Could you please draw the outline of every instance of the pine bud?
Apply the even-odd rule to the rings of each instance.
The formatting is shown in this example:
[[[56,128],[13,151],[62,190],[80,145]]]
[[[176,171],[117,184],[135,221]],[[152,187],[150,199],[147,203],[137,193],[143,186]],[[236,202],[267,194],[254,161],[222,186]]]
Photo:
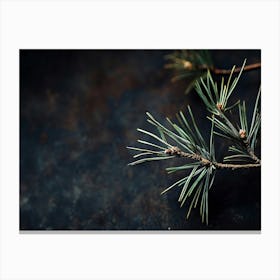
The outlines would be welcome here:
[[[247,137],[246,132],[244,129],[240,129],[239,131],[239,135],[241,139],[245,139]]]
[[[216,106],[217,107],[219,111],[223,111],[223,105],[221,103],[217,103]]]
[[[192,63],[189,61],[184,60],[183,63],[183,67],[188,70],[191,70],[193,67]]]

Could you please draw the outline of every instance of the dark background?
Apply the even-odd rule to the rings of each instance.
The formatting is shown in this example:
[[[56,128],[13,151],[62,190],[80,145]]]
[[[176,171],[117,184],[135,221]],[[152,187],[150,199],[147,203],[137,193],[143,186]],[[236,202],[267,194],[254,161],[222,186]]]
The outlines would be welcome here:
[[[161,197],[160,192],[174,182],[182,177],[183,173],[166,175],[164,167],[173,166],[173,162],[153,162],[131,167],[126,165],[133,160],[132,154],[125,146],[134,146],[141,135],[137,132],[135,128],[153,129],[146,121],[145,111],[149,111],[163,123],[166,116],[174,119],[175,114],[190,104],[200,126],[207,138],[210,125],[206,118],[207,113],[202,103],[194,91],[184,95],[187,82],[183,80],[175,83],[171,83],[172,71],[163,68],[166,61],[163,57],[173,51],[169,50],[20,50],[20,230],[43,230],[47,229],[64,230],[72,229],[79,230],[204,230],[236,230],[260,230],[260,169],[219,171],[209,194],[209,226],[200,223],[199,209],[193,209],[189,220],[185,219],[187,207],[180,208],[177,201],[180,189],[174,189]],[[216,50],[211,53],[216,66],[222,68],[230,68],[235,64],[240,67],[245,57],[248,64],[261,61],[260,50]],[[239,98],[246,100],[249,113],[251,113],[260,83],[260,69],[243,74],[232,98],[232,103]],[[218,140],[217,153],[223,153],[227,143]]]

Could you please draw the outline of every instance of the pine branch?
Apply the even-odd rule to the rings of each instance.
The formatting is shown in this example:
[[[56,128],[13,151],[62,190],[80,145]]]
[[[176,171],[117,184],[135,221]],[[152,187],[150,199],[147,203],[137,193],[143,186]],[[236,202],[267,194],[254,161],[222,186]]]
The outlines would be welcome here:
[[[261,160],[257,157],[252,149],[251,149],[249,141],[246,139],[247,140],[243,141],[244,144],[248,153],[253,160],[257,163],[261,163]]]
[[[189,93],[195,85],[197,80],[200,84],[200,78],[204,79],[208,70],[215,75],[231,75],[234,73],[246,72],[259,69],[261,68],[261,63],[259,62],[247,65],[244,68],[240,67],[235,68],[233,73],[231,69],[222,69],[215,67],[209,51],[205,50],[203,51],[193,50],[188,51],[176,51],[173,53],[166,56],[169,61],[169,63],[165,65],[165,68],[170,69],[174,69],[174,76],[171,80],[174,82],[178,80],[184,79],[188,80],[188,86],[186,89],[185,93]]]
[[[249,168],[254,168],[259,167],[261,166],[261,162],[258,158],[255,164],[229,164],[221,163],[207,159],[198,154],[192,154],[181,151],[178,147],[173,147],[165,150],[165,154],[180,157],[190,158],[191,159],[197,161],[203,166],[213,166],[218,169],[232,169],[232,170],[236,169]]]
[[[221,117],[229,127],[226,131],[220,124],[218,124],[218,128],[220,128],[223,132],[227,134],[229,132],[230,132],[228,136],[232,136],[227,138],[233,141],[238,143],[236,144],[241,144],[244,148],[244,149],[255,163],[260,163],[261,161],[255,154],[253,150],[250,145],[250,138],[247,137],[247,131],[249,130],[244,128],[247,127],[247,124],[241,125],[242,128],[241,128],[238,133],[237,130],[227,117],[226,119],[225,114],[221,112],[219,116]],[[217,123],[217,120],[213,121],[215,122],[216,121]],[[239,117],[242,118],[242,116]]]
[[[198,94],[211,114],[211,117],[207,117],[211,122],[211,126],[209,144],[207,144],[198,127],[190,107],[188,105],[188,119],[181,111],[177,115],[178,123],[173,122],[167,118],[169,128],[159,122],[149,113],[147,113],[149,123],[155,126],[159,135],[139,128],[137,130],[142,133],[151,137],[157,143],[153,143],[148,141],[138,140],[139,143],[148,146],[148,148],[126,147],[141,153],[134,155],[134,158],[141,158],[128,165],[135,165],[147,162],[172,159],[178,157],[188,159],[194,162],[186,163],[180,166],[169,167],[165,169],[170,173],[192,169],[190,173],[167,188],[161,193],[163,194],[175,187],[182,187],[181,193],[178,200],[182,208],[188,197],[192,196],[187,214],[188,219],[191,209],[196,207],[200,198],[200,214],[202,218],[202,222],[208,223],[208,193],[214,182],[216,171],[220,169],[245,169],[261,167],[261,161],[255,154],[256,142],[257,144],[261,124],[260,101],[260,89],[257,96],[253,113],[251,119],[250,126],[248,123],[245,100],[241,103],[239,100],[233,104],[228,105],[229,100],[240,78],[243,71],[250,71],[261,67],[261,63],[257,63],[245,66],[246,59],[241,67],[236,68],[235,65],[231,70],[219,69],[214,68],[208,52],[200,52],[190,51],[168,56],[174,62],[166,67],[175,68],[179,74],[176,78],[190,77],[195,80],[195,88]],[[233,142],[228,150],[234,154],[224,157],[224,162],[217,162],[215,154],[214,136],[215,134]],[[223,77],[219,87],[212,77],[211,73],[229,75],[227,82]],[[231,115],[227,115],[227,111],[233,111],[238,105],[239,125],[231,120]],[[232,78],[235,73],[239,73],[233,80]],[[220,131],[214,131],[214,128]]]
[[[216,81],[215,83],[209,69],[206,76],[206,80],[201,78],[195,82],[195,88],[199,96],[204,103],[208,111],[215,115],[219,116],[222,112],[226,112],[234,107],[240,103],[238,102],[228,107],[228,102],[230,97],[234,90],[240,78],[246,63],[246,59],[245,59],[241,68],[238,75],[232,81],[232,77],[234,73],[235,67],[233,67],[229,76],[226,83],[223,76],[221,83],[219,88]]]
[[[254,110],[250,127],[250,130],[249,128],[246,110],[246,106],[245,101],[241,102],[239,101],[233,105],[229,106],[227,104],[232,93],[236,86],[245,67],[246,59],[239,71],[238,77],[231,82],[232,75],[236,69],[234,65],[226,84],[223,77],[219,90],[216,83],[213,82],[213,80],[210,70],[207,74],[206,81],[201,79],[200,83],[196,82],[196,89],[198,94],[210,112],[217,117],[215,119],[208,117],[208,118],[222,133],[214,132],[218,135],[233,141],[241,150],[237,149],[233,151],[236,152],[240,155],[241,160],[245,160],[244,152],[256,163],[261,163],[260,159],[255,154],[254,149],[256,145],[258,132],[260,128],[261,120],[259,105],[260,89],[257,96]],[[241,126],[233,124],[231,120],[226,116],[226,112],[233,109],[238,104],[240,125]],[[234,157],[229,156],[224,159],[228,161]],[[237,155],[235,155],[234,160],[237,160]]]
[[[230,75],[232,70],[230,69],[221,69],[213,67],[208,69],[212,72],[217,75]],[[262,68],[261,67],[261,63],[253,63],[255,64],[250,64],[244,67],[243,71],[250,71],[258,69]],[[242,67],[237,67],[239,68],[235,68],[233,73],[239,73],[242,69]],[[206,70],[209,68],[203,68]]]

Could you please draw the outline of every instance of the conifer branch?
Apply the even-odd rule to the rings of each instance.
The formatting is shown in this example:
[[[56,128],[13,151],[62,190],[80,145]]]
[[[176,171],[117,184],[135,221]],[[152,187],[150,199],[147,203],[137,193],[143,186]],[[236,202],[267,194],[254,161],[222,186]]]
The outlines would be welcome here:
[[[208,69],[216,75],[230,75],[232,70],[233,69],[221,69],[213,67]],[[259,69],[261,68],[261,64],[260,62],[258,63],[250,64],[245,66],[243,70],[243,72],[250,71],[254,70]],[[234,69],[233,73],[239,73],[242,69],[242,67],[238,67]],[[204,70],[207,70],[208,68],[209,67],[205,67]]]
[[[189,81],[189,85],[186,89],[185,93],[189,93],[195,85],[200,78],[204,79],[206,75],[207,71],[209,71],[213,74],[218,75],[222,75],[226,76],[242,72],[246,72],[259,69],[261,68],[261,62],[254,63],[247,65],[243,68],[244,67],[236,67],[232,73],[232,69],[224,69],[216,67],[212,59],[210,52],[206,50],[202,51],[194,50],[190,50],[188,51],[176,51],[173,53],[166,56],[169,62],[165,66],[165,68],[174,70],[174,75],[171,80],[174,82],[181,79],[185,79]]]
[[[181,151],[178,147],[173,147],[168,149],[167,149],[163,152],[168,155],[175,155],[178,157],[189,158],[193,160],[197,161],[203,166],[213,166],[218,169],[232,169],[232,170],[236,169],[249,168],[254,168],[259,167],[261,166],[261,162],[257,157],[256,163],[248,164],[227,164],[209,160],[210,159],[205,158],[198,154],[192,154]]]
[[[207,117],[211,122],[211,127],[209,141],[204,139],[196,122],[190,106],[187,107],[188,118],[181,111],[177,114],[178,124],[167,118],[168,127],[159,122],[149,113],[147,113],[148,119],[147,121],[156,128],[157,134],[141,129],[136,129],[140,132],[151,138],[153,142],[146,140],[138,140],[138,143],[148,146],[148,148],[134,147],[126,147],[141,153],[134,155],[134,158],[140,158],[128,165],[135,165],[151,161],[170,160],[177,157],[187,158],[193,161],[179,166],[169,167],[165,170],[169,173],[192,170],[189,174],[162,191],[163,194],[175,187],[182,187],[181,193],[178,200],[182,208],[188,198],[192,196],[187,214],[188,219],[192,208],[195,208],[200,199],[200,214],[203,222],[208,223],[208,193],[214,182],[217,170],[224,169],[245,169],[261,167],[261,161],[254,152],[257,144],[260,133],[261,122],[260,101],[260,94],[261,90],[259,88],[250,124],[248,120],[245,101],[228,105],[231,96],[234,91],[243,71],[249,71],[261,67],[260,63],[245,66],[246,58],[242,66],[238,68],[234,66],[231,70],[215,69],[212,64],[208,52],[203,51],[197,52],[192,52],[182,52],[179,57],[177,55],[169,57],[174,60],[174,65],[169,66],[184,70],[179,78],[185,77],[187,72],[187,74],[196,75],[200,73],[200,77],[196,77],[195,84],[196,92],[212,115]],[[231,141],[232,145],[228,149],[232,154],[224,157],[223,162],[219,162],[216,160],[214,135],[225,138]],[[216,71],[216,74],[230,75],[226,81],[223,76],[219,86],[213,79],[212,74]],[[231,116],[226,112],[235,110],[238,105],[239,124],[231,120]],[[212,66],[207,68],[207,73],[202,76],[200,72],[205,65]],[[186,61],[185,56],[190,57],[191,61]],[[237,77],[233,78],[235,73],[237,73]]]
[[[248,153],[255,162],[260,164],[261,162],[261,160],[256,156],[254,152],[251,148],[249,143],[247,139],[244,141],[243,141],[245,146]]]

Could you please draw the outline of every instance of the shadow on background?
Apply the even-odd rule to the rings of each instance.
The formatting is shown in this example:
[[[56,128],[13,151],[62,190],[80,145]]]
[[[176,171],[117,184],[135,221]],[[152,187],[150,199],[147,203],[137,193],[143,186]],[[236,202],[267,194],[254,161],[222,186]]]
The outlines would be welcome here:
[[[209,194],[209,226],[201,224],[198,208],[194,209],[189,220],[185,220],[187,208],[180,208],[177,201],[180,189],[174,190],[163,196],[159,195],[162,190],[180,178],[182,174],[167,175],[164,168],[168,166],[173,166],[173,162],[159,162],[131,167],[126,165],[132,161],[132,154],[124,147],[134,145],[140,136],[136,128],[152,129],[146,121],[145,111],[149,111],[163,123],[166,116],[173,118],[178,110],[185,110],[187,104],[190,104],[200,126],[207,137],[210,125],[206,118],[207,112],[194,91],[185,96],[186,81],[171,83],[172,73],[164,68],[164,57],[172,50],[20,50],[20,230],[27,230],[260,230],[260,170],[219,171]],[[216,65],[222,68],[231,68],[233,64],[241,65],[245,57],[248,63],[260,62],[260,51],[220,50],[211,52]],[[260,70],[244,73],[233,95],[233,101],[239,98],[246,100],[251,113],[260,83]],[[218,152],[224,152],[226,143],[220,141]]]

